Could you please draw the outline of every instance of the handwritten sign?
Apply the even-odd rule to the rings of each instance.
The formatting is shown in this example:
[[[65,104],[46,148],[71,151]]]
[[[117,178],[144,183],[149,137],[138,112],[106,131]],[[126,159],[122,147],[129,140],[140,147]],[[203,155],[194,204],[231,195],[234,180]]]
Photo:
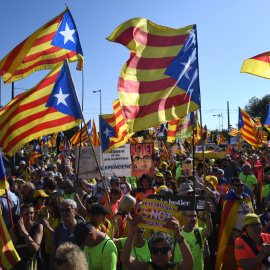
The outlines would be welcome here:
[[[172,215],[176,215],[177,210],[177,206],[164,202],[156,200],[150,199],[143,199],[142,202],[141,210],[140,215],[141,215],[143,219],[142,223],[139,223],[139,226],[142,227],[156,230],[161,231],[172,233],[175,231],[167,226],[166,225],[167,221]]]

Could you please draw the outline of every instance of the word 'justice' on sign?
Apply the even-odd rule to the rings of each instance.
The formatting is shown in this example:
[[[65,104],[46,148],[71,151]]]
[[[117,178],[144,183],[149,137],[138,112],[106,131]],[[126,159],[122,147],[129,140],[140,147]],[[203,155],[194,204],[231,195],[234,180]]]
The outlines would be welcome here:
[[[171,216],[176,214],[177,210],[177,206],[164,202],[152,199],[143,199],[142,202],[140,215],[142,216],[142,223],[139,223],[138,227],[142,227],[156,230],[161,231],[172,233],[174,232],[174,230],[165,225]]]

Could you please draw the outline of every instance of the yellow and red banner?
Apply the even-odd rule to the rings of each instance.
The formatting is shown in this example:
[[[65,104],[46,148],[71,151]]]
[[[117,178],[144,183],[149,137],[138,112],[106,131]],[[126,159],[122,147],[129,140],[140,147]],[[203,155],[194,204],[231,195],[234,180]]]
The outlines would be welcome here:
[[[143,221],[137,225],[140,227],[143,227],[149,229],[171,233],[174,233],[174,230],[170,228],[166,225],[168,218],[169,218],[174,215],[175,216],[177,212],[177,206],[164,202],[158,200],[150,199],[143,199],[142,202],[140,216],[141,214]]]

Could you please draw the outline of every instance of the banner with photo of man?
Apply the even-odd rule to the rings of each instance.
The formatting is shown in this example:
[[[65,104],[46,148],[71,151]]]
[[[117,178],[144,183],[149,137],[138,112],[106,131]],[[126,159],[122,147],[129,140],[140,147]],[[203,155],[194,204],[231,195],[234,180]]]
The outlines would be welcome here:
[[[154,143],[152,142],[148,142],[150,143],[132,144],[130,146],[130,152],[132,165],[131,176],[134,177],[140,177],[145,173],[149,174],[151,176],[155,175],[154,174]]]

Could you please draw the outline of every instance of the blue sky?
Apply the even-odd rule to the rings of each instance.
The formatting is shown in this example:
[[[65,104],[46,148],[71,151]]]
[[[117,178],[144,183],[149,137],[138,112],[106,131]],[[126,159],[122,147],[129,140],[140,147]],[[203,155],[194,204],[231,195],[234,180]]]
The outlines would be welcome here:
[[[215,129],[222,125],[222,119],[212,115],[223,114],[223,127],[227,128],[227,100],[230,104],[230,119],[232,126],[236,127],[238,115],[238,106],[243,108],[253,96],[260,98],[269,93],[270,84],[269,80],[247,74],[241,74],[240,70],[244,60],[270,50],[269,19],[270,1],[236,0],[218,1],[210,0],[196,0],[192,1],[172,0],[165,1],[151,0],[124,1],[120,0],[86,1],[88,0],[66,1],[59,0],[36,1],[32,0],[22,1],[1,1],[1,16],[2,24],[1,29],[0,60],[4,57],[9,51],[44,24],[65,10],[65,2],[68,5],[76,24],[79,34],[85,59],[84,72],[84,113],[86,121],[94,117],[97,123],[100,110],[99,93],[92,93],[96,90],[102,89],[102,114],[112,113],[112,102],[118,98],[117,89],[118,78],[123,65],[128,60],[130,52],[123,46],[106,40],[116,27],[125,21],[135,17],[144,17],[158,24],[174,28],[178,28],[197,23],[200,79],[203,124],[207,125],[208,129]],[[39,71],[15,83],[15,95],[34,86],[46,75],[49,71]],[[82,73],[75,70],[76,64],[70,64],[71,70],[80,100],[82,96]],[[1,105],[8,103],[11,98],[11,83],[4,87],[1,80]]]

